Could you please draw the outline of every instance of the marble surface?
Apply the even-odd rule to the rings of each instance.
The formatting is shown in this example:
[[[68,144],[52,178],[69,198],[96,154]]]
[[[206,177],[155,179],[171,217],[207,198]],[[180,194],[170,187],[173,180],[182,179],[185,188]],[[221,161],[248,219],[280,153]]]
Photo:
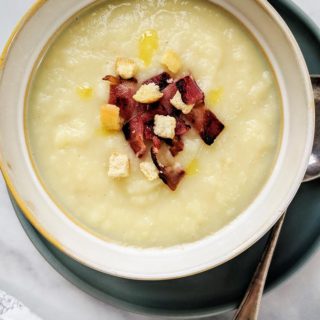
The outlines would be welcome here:
[[[42,257],[33,246],[22,229],[12,208],[2,177],[0,177],[0,288],[19,299],[45,320],[69,320],[73,319],[82,320],[94,319],[99,320],[105,319],[112,320],[142,320],[150,318],[120,311],[97,300],[82,292],[67,281],[54,270]],[[260,320],[317,320],[320,316],[320,249],[307,261],[308,262],[286,281],[263,297],[263,301]],[[12,29],[21,16],[33,2],[32,0],[0,0],[0,52]],[[320,0],[293,0],[300,6],[320,25]],[[225,320],[230,319],[231,313],[212,318],[213,319]]]

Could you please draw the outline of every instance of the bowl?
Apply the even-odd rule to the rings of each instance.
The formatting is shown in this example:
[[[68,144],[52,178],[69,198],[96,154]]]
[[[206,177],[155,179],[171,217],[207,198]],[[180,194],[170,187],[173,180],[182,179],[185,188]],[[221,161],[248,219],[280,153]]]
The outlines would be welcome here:
[[[34,171],[27,148],[24,121],[24,112],[31,74],[43,50],[52,37],[82,9],[101,2],[92,0],[46,1],[40,0],[35,4],[21,21],[11,37],[1,59],[0,76],[0,160],[1,170],[11,193],[29,221],[43,236],[62,251],[81,263],[99,271],[121,277],[142,280],[160,280],[184,277],[204,271],[219,265],[233,258],[248,248],[265,234],[277,220],[293,198],[300,185],[307,167],[313,143],[314,127],[314,108],[313,93],[307,68],[301,52],[291,32],[283,20],[267,1],[243,0],[211,0],[233,15],[245,25],[261,45],[273,68],[280,87],[283,109],[283,126],[280,149],[272,172],[262,190],[248,208],[229,224],[214,234],[193,243],[166,248],[140,249],[107,242],[92,235],[67,218],[43,188]]]

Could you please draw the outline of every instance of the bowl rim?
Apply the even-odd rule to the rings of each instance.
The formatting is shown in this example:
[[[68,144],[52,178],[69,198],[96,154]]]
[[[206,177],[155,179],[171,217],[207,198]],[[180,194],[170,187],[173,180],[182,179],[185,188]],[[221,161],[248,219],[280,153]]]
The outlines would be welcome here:
[[[2,161],[1,150],[0,151],[0,171],[2,175],[6,185],[9,191],[21,209],[23,213],[30,223],[51,243],[64,253],[68,254],[64,247],[56,238],[46,231],[44,227],[35,219],[31,210],[30,211],[25,202],[19,194],[16,189]],[[2,76],[2,71],[6,64],[7,56],[9,55],[10,49],[16,38],[20,33],[24,27],[28,22],[48,0],[34,0],[34,2],[24,14],[18,21],[12,31],[12,32],[7,40],[1,53],[0,54],[0,80]]]
[[[270,229],[290,203],[296,193],[291,190],[287,200],[282,202],[282,209],[269,220],[269,224],[261,228],[244,242],[238,246],[236,250],[226,256],[217,264],[210,263],[204,264],[201,266],[193,267],[191,271],[187,268],[169,273],[153,275],[147,275],[124,272],[105,271],[98,268],[78,257],[75,253],[68,249],[53,235],[48,232],[45,227],[40,224],[37,219],[19,194],[7,171],[2,160],[0,149],[0,170],[3,176],[8,189],[11,194],[25,216],[28,220],[36,229],[40,234],[61,251],[77,261],[89,267],[102,272],[106,272],[112,275],[129,279],[144,280],[160,280],[175,279],[193,275],[210,269],[218,266],[233,258],[246,250],[262,237]],[[293,35],[287,25],[279,14],[267,0],[264,0],[256,2],[278,25],[284,33],[288,41],[302,71],[304,77],[305,83],[306,96],[310,103],[313,104],[313,93],[311,85],[307,80],[309,73],[304,58],[298,45]],[[2,71],[6,63],[6,59],[10,52],[10,49],[19,34],[27,23],[41,8],[49,0],[35,0],[34,4],[32,5],[18,22],[12,33],[8,39],[0,56],[0,80],[2,76]],[[299,166],[301,171],[296,174],[296,180],[302,181],[302,179],[307,162]],[[308,127],[307,141],[313,140],[313,135],[314,127]],[[314,118],[314,108],[309,109],[308,119]],[[306,150],[304,154],[311,152],[312,143]]]

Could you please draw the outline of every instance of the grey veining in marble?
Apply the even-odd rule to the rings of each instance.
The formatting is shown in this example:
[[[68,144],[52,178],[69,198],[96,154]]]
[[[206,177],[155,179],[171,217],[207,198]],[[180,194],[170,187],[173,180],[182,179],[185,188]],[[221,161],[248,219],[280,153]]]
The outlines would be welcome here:
[[[89,296],[78,289],[64,279],[44,260],[33,246],[22,229],[11,206],[5,186],[2,178],[0,176],[0,288],[19,299],[31,309],[45,320],[89,320],[93,319],[98,320],[106,319],[111,320],[144,320],[149,318],[120,311]],[[264,296],[261,314],[261,320],[320,320],[320,251],[318,250],[299,271],[275,289]],[[32,0],[0,0],[0,51],[3,46],[13,27],[32,2]],[[320,0],[293,0],[299,5],[320,25]],[[230,313],[213,319],[224,320],[230,319]]]

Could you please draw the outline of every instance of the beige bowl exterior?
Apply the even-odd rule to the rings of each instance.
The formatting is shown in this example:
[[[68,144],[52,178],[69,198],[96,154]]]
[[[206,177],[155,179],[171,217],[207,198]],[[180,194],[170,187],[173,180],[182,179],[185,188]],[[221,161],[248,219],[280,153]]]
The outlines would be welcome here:
[[[42,50],[55,32],[77,12],[87,6],[100,1],[86,0],[71,0],[65,1],[39,0],[20,22],[9,41],[0,62],[0,160],[1,170],[10,191],[25,215],[41,234],[62,251],[78,261],[94,269],[120,277],[144,280],[157,280],[183,277],[210,269],[227,261],[244,251],[265,234],[276,221],[287,207],[297,191],[306,170],[313,142],[314,126],[314,105],[312,89],[307,68],[301,52],[292,34],[282,19],[266,0],[211,0],[238,18],[254,35],[265,51],[274,69],[281,90],[284,120],[281,146],[276,164],[272,173],[262,191],[246,210],[231,223],[216,233],[194,243],[162,249],[144,249],[128,247],[106,242],[85,231],[66,217],[45,191],[36,176],[27,150],[23,115],[28,84],[32,70]]]

